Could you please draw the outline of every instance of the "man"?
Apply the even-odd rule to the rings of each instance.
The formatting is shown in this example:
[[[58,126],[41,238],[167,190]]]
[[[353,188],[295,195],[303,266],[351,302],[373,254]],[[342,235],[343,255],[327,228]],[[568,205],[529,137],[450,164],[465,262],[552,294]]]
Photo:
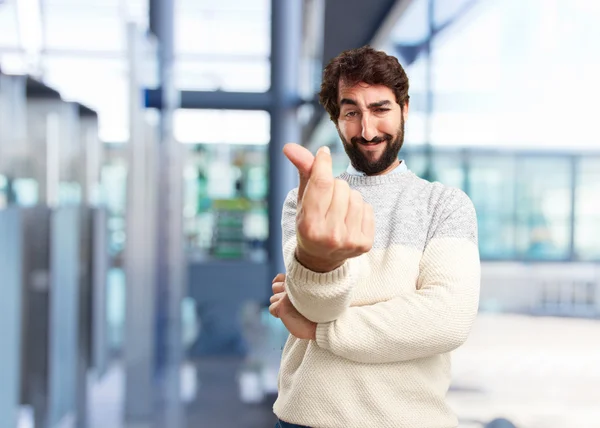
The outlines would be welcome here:
[[[389,427],[400,428],[436,428],[457,427],[458,421],[445,399],[450,382],[450,352],[465,341],[477,312],[479,296],[480,271],[475,210],[470,200],[462,191],[418,178],[398,158],[409,108],[408,79],[397,59],[367,47],[344,52],[330,62],[324,71],[320,99],[335,125],[351,164],[347,171],[334,180],[330,152],[322,147],[315,156],[302,147],[292,144],[284,147],[284,153],[300,172],[300,186],[289,193],[283,208],[283,251],[287,274],[274,278],[270,312],[281,319],[291,334],[283,350],[279,380],[279,396],[273,407],[282,427],[347,428]]]

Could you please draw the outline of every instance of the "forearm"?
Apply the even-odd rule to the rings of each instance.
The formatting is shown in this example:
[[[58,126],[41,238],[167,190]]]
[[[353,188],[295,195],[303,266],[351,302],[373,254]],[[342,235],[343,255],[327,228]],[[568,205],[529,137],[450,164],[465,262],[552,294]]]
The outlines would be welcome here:
[[[475,245],[463,245],[451,240],[439,244],[433,251],[434,255],[443,254],[443,258],[436,261],[433,268],[424,268],[422,284],[413,293],[368,306],[350,307],[333,322],[318,324],[316,336],[318,345],[329,350],[336,355],[362,363],[386,363],[410,360],[449,352],[461,345],[466,340],[477,312],[479,297],[479,284],[480,280],[478,251]],[[430,263],[425,256],[425,263]]]
[[[285,248],[295,245],[291,241],[284,249],[287,270],[285,283],[287,293],[294,307],[305,317],[314,322],[329,322],[338,318],[350,305],[352,291],[356,276],[356,264],[349,260],[339,267],[329,272],[315,272],[303,266],[294,256],[295,248]]]

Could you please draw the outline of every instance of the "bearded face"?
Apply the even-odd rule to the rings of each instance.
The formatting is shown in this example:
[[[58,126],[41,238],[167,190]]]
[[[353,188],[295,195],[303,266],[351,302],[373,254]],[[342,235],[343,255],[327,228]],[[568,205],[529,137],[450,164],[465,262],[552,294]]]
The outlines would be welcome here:
[[[344,85],[341,81],[339,92],[340,115],[338,119],[337,128],[345,150],[354,168],[368,175],[376,175],[385,173],[394,168],[398,162],[398,154],[403,144],[405,116],[408,109],[408,105],[401,107],[396,101],[395,93],[388,87],[381,85],[369,85],[361,83],[351,86]]]

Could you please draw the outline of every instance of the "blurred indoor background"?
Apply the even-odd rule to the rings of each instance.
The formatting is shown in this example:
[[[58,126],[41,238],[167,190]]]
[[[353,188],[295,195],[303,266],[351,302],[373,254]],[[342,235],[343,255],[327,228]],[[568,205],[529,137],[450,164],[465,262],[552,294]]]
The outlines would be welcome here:
[[[404,147],[400,156],[417,175],[465,190],[477,207],[482,268],[481,310],[468,342],[453,354],[453,383],[448,397],[463,427],[596,428],[600,426],[600,112],[600,2],[587,0],[0,0],[0,428],[273,427],[278,365],[287,332],[267,311],[272,276],[282,271],[280,218],[283,199],[298,181],[293,168],[280,152],[285,142],[297,141],[314,151],[325,143],[332,148],[335,172],[343,171],[348,163],[335,129],[316,100],[323,65],[342,50],[369,44],[398,57],[409,75],[411,103]]]

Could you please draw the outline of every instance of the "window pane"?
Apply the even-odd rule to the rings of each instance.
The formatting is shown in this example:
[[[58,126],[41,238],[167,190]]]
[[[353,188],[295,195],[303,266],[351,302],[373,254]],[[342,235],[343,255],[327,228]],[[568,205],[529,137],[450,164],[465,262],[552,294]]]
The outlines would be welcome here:
[[[587,261],[594,260],[600,260],[600,216],[589,216],[578,220],[575,226],[575,252],[578,259]]]
[[[576,210],[577,216],[600,216],[600,205],[598,201],[600,198],[600,158],[589,158],[587,159],[581,159],[578,164],[577,177]]]
[[[438,181],[448,186],[455,187],[463,189],[465,172],[462,157],[458,154],[439,153],[432,156],[432,160],[433,164],[432,165],[433,181]]]
[[[408,151],[401,151],[399,157],[405,160],[408,168],[419,177],[423,177],[426,167],[426,158],[422,151],[413,149]]]
[[[569,257],[569,228],[571,212],[571,169],[570,158],[524,158],[519,159],[517,174],[517,198],[516,211],[519,224],[519,235],[517,241],[519,254],[525,258],[542,259],[560,259]]]
[[[246,10],[241,7],[244,3],[240,2],[240,9],[232,11],[197,9],[192,6],[188,12],[185,2],[177,15],[177,23],[175,27],[176,45],[176,52],[182,54],[196,53],[205,54],[234,55],[257,55],[268,56],[270,52],[270,18],[266,9]]]
[[[577,178],[576,203],[575,234],[575,249],[578,259],[585,260],[600,260],[600,205],[598,201],[600,198],[600,158],[588,158],[582,160],[578,163]]]
[[[268,235],[267,191],[268,187],[267,146],[226,144],[191,146],[184,173],[185,190],[184,207],[184,223],[187,246],[192,258],[197,261],[204,261],[214,259],[244,259],[263,263],[267,257],[266,242]]]
[[[44,18],[44,31],[46,49],[63,50],[72,50],[84,52],[123,52],[126,47],[125,27],[120,20],[119,9],[111,5],[99,3],[92,5],[65,5],[55,4],[45,9]]]
[[[482,259],[511,259],[515,257],[515,225],[513,215],[499,215],[496,213],[477,209],[478,225],[479,245],[480,255]]]
[[[265,92],[270,87],[270,64],[269,60],[271,45],[270,12],[270,0],[232,0],[213,2],[202,0],[181,0],[176,8],[175,43],[175,72],[176,88],[183,90],[214,90],[256,92]]]
[[[268,144],[270,136],[270,115],[264,111],[211,110],[180,109],[175,111],[174,120],[174,133],[177,140],[183,143],[212,144],[253,144],[264,145]]]
[[[482,258],[500,259],[511,258],[515,256],[515,223],[514,212],[515,206],[514,183],[515,161],[513,157],[504,156],[472,155],[469,162],[469,194],[476,208],[478,218],[480,254]]]
[[[17,18],[17,13],[16,2],[4,2],[0,1],[0,30],[0,47],[16,48],[20,47],[19,32]]]

